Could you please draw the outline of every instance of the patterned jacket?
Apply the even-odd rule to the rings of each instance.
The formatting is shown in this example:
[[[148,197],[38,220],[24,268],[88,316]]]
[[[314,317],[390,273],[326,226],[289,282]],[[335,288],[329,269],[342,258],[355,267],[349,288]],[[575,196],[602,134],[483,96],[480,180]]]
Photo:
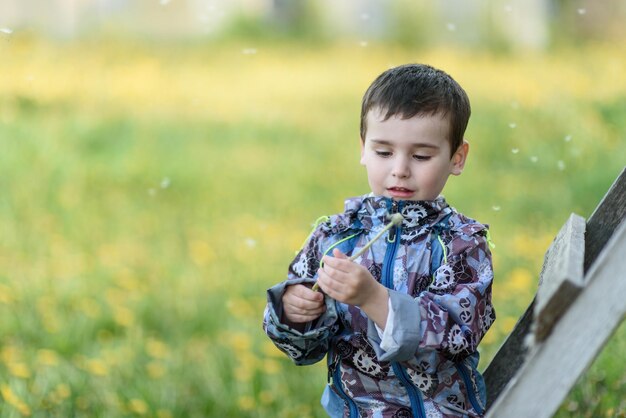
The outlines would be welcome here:
[[[331,417],[359,417],[385,418],[482,416],[486,400],[483,379],[476,369],[478,362],[477,345],[496,317],[490,299],[493,274],[486,226],[464,216],[448,205],[442,196],[433,201],[395,201],[388,198],[367,195],[347,200],[344,213],[331,216],[317,226],[290,266],[287,280],[269,289],[263,326],[271,340],[298,365],[312,364],[327,356],[329,371],[329,383],[322,397],[322,403]],[[326,296],[326,312],[300,332],[282,322],[282,296],[287,285],[314,282],[322,257],[336,247],[348,255],[359,250],[387,223],[388,213],[397,211],[404,216],[403,224],[392,229],[354,261],[368,268],[372,275],[389,289],[390,313],[383,336],[393,344],[381,344],[381,336],[374,323],[357,307],[337,302]]]

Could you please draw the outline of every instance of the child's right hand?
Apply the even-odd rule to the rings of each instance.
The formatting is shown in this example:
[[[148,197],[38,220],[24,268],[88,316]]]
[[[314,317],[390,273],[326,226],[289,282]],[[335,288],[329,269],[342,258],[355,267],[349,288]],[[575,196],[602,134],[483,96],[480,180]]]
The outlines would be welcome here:
[[[317,292],[306,286],[301,284],[287,286],[282,298],[284,315],[287,320],[292,323],[304,323],[312,321],[318,318],[326,309],[324,300],[324,296],[321,292]]]

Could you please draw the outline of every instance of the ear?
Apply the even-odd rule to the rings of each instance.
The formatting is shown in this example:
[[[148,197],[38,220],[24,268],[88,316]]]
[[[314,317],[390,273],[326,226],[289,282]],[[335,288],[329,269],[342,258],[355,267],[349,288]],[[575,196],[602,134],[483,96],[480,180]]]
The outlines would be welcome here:
[[[364,142],[363,138],[361,138],[360,143],[360,155],[361,153],[360,162],[361,165],[365,165],[364,156]]]
[[[464,140],[452,157],[451,164],[450,173],[457,176],[461,174],[464,168],[465,164],[469,151],[469,143]]]

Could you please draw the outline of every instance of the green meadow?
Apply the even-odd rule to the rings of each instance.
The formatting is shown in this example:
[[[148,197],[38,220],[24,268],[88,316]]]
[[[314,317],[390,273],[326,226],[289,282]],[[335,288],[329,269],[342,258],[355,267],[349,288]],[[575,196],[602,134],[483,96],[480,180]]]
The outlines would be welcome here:
[[[459,210],[491,226],[495,268],[494,301],[498,319],[481,344],[484,368],[533,297],[545,250],[572,211],[587,218],[626,163],[626,55],[624,47],[598,44],[546,53],[494,53],[442,48],[418,50],[373,43],[326,44],[217,42],[157,43],[105,38],[55,42],[18,34],[0,40],[0,417],[324,417],[318,401],[327,377],[324,364],[301,368],[292,365],[264,336],[261,326],[266,288],[283,279],[288,264],[318,216],[342,211],[343,199],[368,192],[365,171],[359,164],[358,119],[362,92],[383,69],[406,62],[426,62],[446,70],[466,88],[474,108],[467,134],[472,149],[464,174],[450,179],[444,195]],[[626,417],[626,327],[622,326],[564,403],[558,417]]]

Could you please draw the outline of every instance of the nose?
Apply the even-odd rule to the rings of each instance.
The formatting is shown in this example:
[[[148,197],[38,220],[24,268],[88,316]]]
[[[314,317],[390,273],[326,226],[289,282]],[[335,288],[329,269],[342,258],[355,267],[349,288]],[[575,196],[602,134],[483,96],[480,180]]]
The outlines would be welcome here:
[[[392,176],[399,178],[406,178],[410,176],[409,162],[406,157],[401,156],[397,156],[394,160],[392,171]]]

